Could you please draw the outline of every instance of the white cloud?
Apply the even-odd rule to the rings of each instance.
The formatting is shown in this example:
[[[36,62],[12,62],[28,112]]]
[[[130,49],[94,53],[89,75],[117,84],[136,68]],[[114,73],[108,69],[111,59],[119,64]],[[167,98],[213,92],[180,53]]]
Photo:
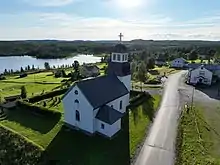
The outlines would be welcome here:
[[[26,2],[32,5],[39,6],[54,6],[52,7],[59,6],[63,6],[71,3],[75,1],[73,0],[24,0],[24,2]]]
[[[185,22],[174,22],[171,18],[160,16],[151,16],[144,20],[117,19],[96,17],[92,18],[86,18],[75,15],[70,15],[63,13],[22,13],[24,14],[10,15],[11,16],[5,15],[1,17],[7,18],[11,18],[7,22],[14,22],[13,26],[9,26],[5,23],[4,26],[0,25],[0,38],[4,40],[21,39],[57,39],[76,40],[80,39],[87,40],[99,40],[118,39],[117,35],[121,32],[123,32],[125,36],[125,40],[135,39],[139,38],[146,39],[189,39],[216,40],[220,40],[220,22],[219,17],[216,16],[211,18],[215,18],[213,22],[208,21],[210,19],[206,18],[202,22],[202,19],[193,20]],[[16,20],[16,22],[12,21]]]

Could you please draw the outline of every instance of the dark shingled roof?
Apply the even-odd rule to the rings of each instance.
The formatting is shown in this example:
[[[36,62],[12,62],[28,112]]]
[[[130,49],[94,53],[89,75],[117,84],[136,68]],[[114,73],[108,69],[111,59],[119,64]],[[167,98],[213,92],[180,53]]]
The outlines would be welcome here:
[[[121,113],[118,111],[114,109],[113,108],[106,105],[102,107],[101,107],[99,111],[96,116],[96,118],[106,123],[111,125],[113,124],[121,118],[123,117],[123,113]]]
[[[83,80],[77,83],[69,89],[63,97],[62,99],[73,89],[76,84],[93,107],[95,109],[100,107],[112,101],[125,95],[129,93],[129,92],[123,83],[114,75],[106,75],[104,76],[100,76],[100,77]]]
[[[127,47],[125,45],[121,44],[117,44],[114,48],[114,52],[117,53],[127,53]]]

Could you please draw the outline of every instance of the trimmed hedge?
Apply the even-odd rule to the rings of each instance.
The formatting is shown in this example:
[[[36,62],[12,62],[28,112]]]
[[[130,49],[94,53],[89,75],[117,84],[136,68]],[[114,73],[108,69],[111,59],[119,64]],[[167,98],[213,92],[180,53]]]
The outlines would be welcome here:
[[[25,110],[38,114],[45,116],[51,117],[55,117],[59,118],[61,117],[61,113],[57,111],[48,109],[46,108],[37,106],[26,102],[18,101],[17,104],[19,107]]]
[[[130,100],[130,106],[129,104],[128,108],[134,107],[140,105],[143,101],[147,99],[152,98],[152,96],[148,93],[144,92],[144,93],[139,94],[135,97]]]
[[[47,93],[40,95],[29,98],[28,99],[30,103],[35,103],[43,100],[48,99],[52,97],[53,97],[64,94],[65,93],[68,91],[68,88],[63,89],[59,90],[58,90]]]
[[[1,126],[0,127],[0,164],[5,165],[36,165],[40,163],[43,155],[43,151],[37,146],[36,146],[30,142],[29,142],[24,138],[20,135],[10,131],[5,128]]]

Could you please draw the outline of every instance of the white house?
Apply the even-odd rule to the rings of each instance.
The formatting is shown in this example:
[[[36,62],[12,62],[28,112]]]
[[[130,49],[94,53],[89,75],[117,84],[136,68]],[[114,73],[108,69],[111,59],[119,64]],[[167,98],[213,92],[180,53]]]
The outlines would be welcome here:
[[[121,128],[121,119],[126,111],[126,107],[129,105],[131,77],[130,69],[130,65],[128,61],[128,57],[127,48],[123,44],[119,44],[115,46],[115,51],[112,53],[110,62],[109,62],[107,75],[88,79],[75,83],[75,85],[71,87],[62,99],[64,107],[64,122],[73,128],[82,130],[90,134],[98,133],[110,138],[116,134]]]
[[[171,67],[176,68],[183,68],[185,65],[187,61],[183,58],[178,58],[174,60],[171,62]]]
[[[191,84],[195,84],[193,85],[200,84],[211,85],[212,81],[212,79],[213,73],[209,70],[207,69],[202,65],[196,69],[191,69],[188,73],[188,83]]]

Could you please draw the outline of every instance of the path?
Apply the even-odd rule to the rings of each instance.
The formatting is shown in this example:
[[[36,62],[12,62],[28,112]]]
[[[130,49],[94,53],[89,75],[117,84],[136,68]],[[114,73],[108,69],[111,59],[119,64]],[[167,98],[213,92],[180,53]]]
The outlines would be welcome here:
[[[173,165],[175,156],[175,148],[176,132],[178,123],[177,120],[179,116],[180,112],[180,97],[178,89],[179,87],[180,79],[185,72],[186,71],[181,71],[181,72],[171,75],[167,80],[165,85],[163,98],[160,109],[159,109],[153,124],[150,130],[148,137],[145,141],[142,149],[139,155],[136,160],[135,165]]]

